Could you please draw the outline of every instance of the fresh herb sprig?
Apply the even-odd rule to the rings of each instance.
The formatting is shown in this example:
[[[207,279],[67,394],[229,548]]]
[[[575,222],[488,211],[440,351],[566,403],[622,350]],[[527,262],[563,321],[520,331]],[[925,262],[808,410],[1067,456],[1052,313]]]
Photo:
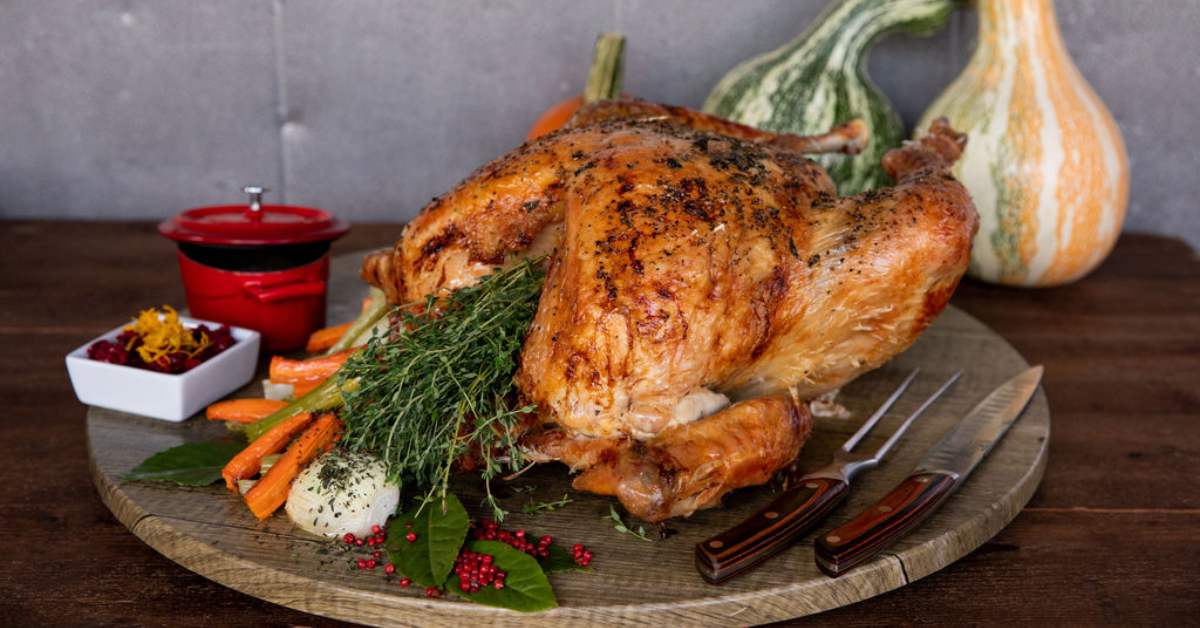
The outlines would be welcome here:
[[[531,500],[522,507],[522,512],[527,515],[535,515],[544,512],[551,512],[562,508],[573,502],[573,500],[565,492],[561,499],[551,501],[535,502]]]
[[[431,297],[419,313],[397,312],[405,330],[387,337],[376,336],[337,373],[340,384],[358,381],[357,387],[342,393],[346,408],[340,415],[347,428],[342,443],[351,450],[373,452],[388,465],[390,479],[428,490],[427,499],[445,500],[452,467],[467,454],[478,456],[485,484],[500,474],[519,470],[524,464],[517,440],[521,415],[535,408],[516,406],[514,376],[525,334],[534,317],[545,276],[537,261],[528,260],[485,277],[477,285],[460,289],[439,300]],[[504,515],[488,487],[487,500],[499,518]]]
[[[643,526],[638,525],[636,529],[632,529],[626,525],[619,514],[610,503],[610,514],[607,518],[613,521],[613,528],[617,531],[621,533],[630,535],[634,537],[648,542],[652,540],[647,534]]]

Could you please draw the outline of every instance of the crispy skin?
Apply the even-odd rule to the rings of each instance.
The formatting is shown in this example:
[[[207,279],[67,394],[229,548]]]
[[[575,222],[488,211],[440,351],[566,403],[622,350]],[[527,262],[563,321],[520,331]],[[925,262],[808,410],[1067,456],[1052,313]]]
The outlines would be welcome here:
[[[569,185],[596,165],[596,155],[625,143],[636,143],[659,132],[687,132],[697,127],[794,151],[856,153],[867,140],[865,127],[857,123],[847,124],[826,134],[812,137],[766,133],[699,112],[640,101],[606,101],[582,107],[567,128],[530,142],[482,167],[448,193],[432,200],[407,227],[393,248],[376,252],[366,258],[361,272],[364,281],[385,291],[390,301],[397,304],[419,301],[429,294],[470,285],[502,263],[549,253],[560,237],[564,210],[563,197]],[[612,132],[626,126],[635,127],[618,136]]]
[[[715,505],[727,490],[763,482],[793,459],[809,433],[812,418],[793,399],[806,399],[841,385],[906,349],[944,306],[965,270],[977,218],[965,189],[947,173],[966,140],[943,124],[934,125],[930,136],[888,154],[883,162],[898,186],[841,200],[827,174],[796,148],[854,150],[862,138],[852,125],[815,138],[779,137],[685,110],[639,102],[604,104],[582,110],[571,127],[527,144],[484,168],[421,212],[392,251],[375,255],[364,265],[364,276],[398,303],[471,283],[498,265],[526,255],[554,250],[538,312],[526,341],[516,379],[524,398],[538,405],[540,426],[525,441],[534,458],[562,460],[581,472],[576,487],[618,497],[630,512],[651,522]]]

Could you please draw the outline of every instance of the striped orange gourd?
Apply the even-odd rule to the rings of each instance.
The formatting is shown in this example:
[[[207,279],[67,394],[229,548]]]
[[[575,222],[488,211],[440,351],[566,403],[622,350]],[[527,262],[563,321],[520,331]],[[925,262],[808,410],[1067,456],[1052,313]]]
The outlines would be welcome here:
[[[982,0],[978,1],[980,30],[977,48],[966,69],[928,109],[918,126],[918,134],[940,115],[948,117],[955,129],[969,133],[968,147],[954,170],[970,191],[980,215],[980,229],[974,242],[969,274],[984,280],[1018,286],[1051,286],[1076,280],[1095,268],[1110,251],[1121,230],[1128,199],[1128,163],[1122,138],[1113,118],[1074,65],[1063,44],[1051,0]]]

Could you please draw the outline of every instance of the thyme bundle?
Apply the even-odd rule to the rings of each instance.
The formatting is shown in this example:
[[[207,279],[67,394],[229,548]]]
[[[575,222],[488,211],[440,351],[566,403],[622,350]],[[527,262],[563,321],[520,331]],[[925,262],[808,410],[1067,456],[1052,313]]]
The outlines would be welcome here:
[[[390,479],[427,490],[426,498],[446,498],[451,469],[466,454],[477,456],[485,484],[500,474],[518,470],[525,464],[516,442],[521,415],[534,407],[516,407],[514,378],[524,337],[534,317],[545,276],[537,262],[528,260],[488,276],[475,286],[459,289],[440,300],[430,298],[420,313],[399,313],[406,331],[386,337],[377,335],[339,370],[338,379],[345,405],[341,417],[347,429],[341,442],[350,450],[373,452],[387,464]],[[503,515],[488,486],[487,500],[499,517]],[[357,387],[344,385],[357,380]]]

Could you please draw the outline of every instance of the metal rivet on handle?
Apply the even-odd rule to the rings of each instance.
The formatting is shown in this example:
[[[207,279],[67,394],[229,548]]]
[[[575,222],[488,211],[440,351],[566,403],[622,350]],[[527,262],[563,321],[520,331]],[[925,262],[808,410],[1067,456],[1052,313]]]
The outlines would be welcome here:
[[[880,505],[877,509],[881,512],[887,513],[892,511],[892,507],[885,505]]]
[[[834,535],[830,535],[826,537],[826,541],[830,543],[837,543],[841,541],[841,537]]]
[[[723,547],[724,543],[719,540],[714,540],[709,542],[709,547],[716,549]]]
[[[809,482],[805,484],[806,488],[814,490],[818,488],[819,486],[817,483],[813,482]]]
[[[763,516],[768,519],[774,519],[778,517],[780,513],[773,511],[768,511],[764,513],[763,512]]]

